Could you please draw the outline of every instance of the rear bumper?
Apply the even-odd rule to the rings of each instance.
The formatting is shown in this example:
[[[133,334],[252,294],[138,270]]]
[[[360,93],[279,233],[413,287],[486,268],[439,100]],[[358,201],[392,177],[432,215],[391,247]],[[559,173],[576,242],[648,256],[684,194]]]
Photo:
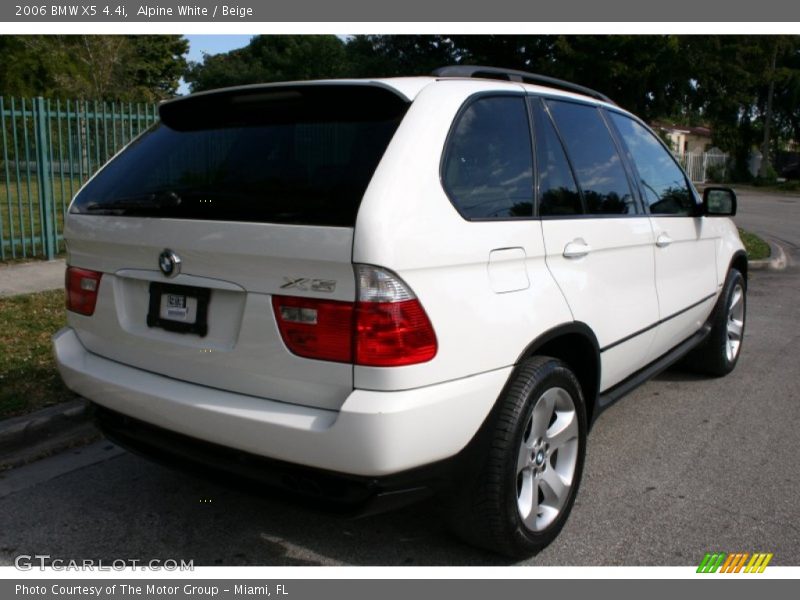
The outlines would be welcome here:
[[[255,493],[268,492],[273,496],[276,491],[287,493],[290,500],[311,502],[314,507],[355,516],[360,516],[382,512],[415,502],[448,485],[451,471],[460,461],[450,459],[394,475],[376,478],[335,473],[262,457],[231,448],[210,443],[167,430],[94,404],[92,408],[96,424],[110,440],[130,451],[170,467],[194,473],[206,479],[215,479]]]
[[[354,390],[337,412],[232,393],[176,380],[108,360],[87,351],[71,328],[64,328],[53,337],[58,369],[68,387],[102,407],[164,430],[255,456],[350,476],[379,477],[400,473],[453,457],[464,448],[480,428],[510,375],[511,367],[441,384],[410,390],[391,392]]]

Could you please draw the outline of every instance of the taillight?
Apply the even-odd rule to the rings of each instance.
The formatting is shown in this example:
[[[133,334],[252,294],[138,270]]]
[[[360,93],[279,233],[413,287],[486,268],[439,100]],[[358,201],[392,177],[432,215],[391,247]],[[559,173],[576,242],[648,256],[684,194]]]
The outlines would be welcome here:
[[[73,267],[67,267],[65,275],[66,295],[66,309],[83,315],[90,316],[94,313],[102,273],[90,270]]]
[[[281,296],[273,296],[272,302],[279,329],[284,342],[290,351],[302,357],[341,362],[352,362],[353,303],[309,298]]]
[[[355,364],[378,367],[412,365],[432,360],[437,351],[437,340],[431,323],[421,304],[407,285],[397,276],[383,269],[367,265],[357,265],[358,295],[355,319]]]
[[[357,365],[382,367],[418,364],[432,359],[437,351],[437,342],[434,330],[421,304],[407,285],[395,275],[383,269],[366,265],[356,265],[358,299],[356,303],[289,296],[273,296],[272,302],[280,333],[288,349],[295,354],[309,358],[352,363]]]

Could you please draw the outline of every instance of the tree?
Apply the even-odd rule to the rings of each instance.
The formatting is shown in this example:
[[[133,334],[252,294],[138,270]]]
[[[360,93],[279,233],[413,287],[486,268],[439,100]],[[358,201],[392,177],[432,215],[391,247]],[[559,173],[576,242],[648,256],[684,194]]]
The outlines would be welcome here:
[[[688,86],[688,80],[682,73],[685,61],[680,51],[679,39],[675,36],[589,35],[562,35],[558,36],[454,36],[453,40],[463,63],[486,64],[531,71],[581,84],[606,94],[622,106],[643,117],[649,119],[678,111]]]
[[[800,38],[796,36],[781,36],[781,45],[777,56],[774,80],[773,116],[772,121],[774,132],[771,137],[772,154],[777,157],[780,149],[790,142],[796,143],[800,142]]]
[[[750,154],[762,137],[774,45],[772,36],[687,36],[681,40],[686,55],[694,58],[688,65],[693,87],[687,98],[687,107],[694,119],[701,119],[712,128],[714,144],[724,150],[733,154],[735,161],[734,178],[739,179],[749,179],[750,175],[747,170]]]
[[[346,47],[347,59],[346,67],[348,76],[355,77],[382,77],[428,75],[436,68],[457,62],[457,49],[449,37],[437,35],[358,35],[348,40]]]
[[[119,36],[107,35],[86,35],[68,36],[56,35],[52,36],[0,36],[0,48],[8,67],[0,75],[0,93],[12,95],[42,95],[50,97],[73,97],[85,99],[135,101],[154,101],[172,96],[176,93],[179,80],[186,67],[185,55],[188,51],[188,42],[180,35]]]
[[[252,38],[248,46],[226,53],[209,56],[205,54],[203,63],[191,63],[184,77],[194,92],[215,88],[254,83],[340,77],[345,76],[345,43],[334,35],[264,35]]]
[[[130,80],[135,86],[134,94],[138,97],[152,101],[168,98],[176,95],[180,79],[186,71],[187,63],[185,56],[189,49],[189,42],[181,35],[136,35],[127,37],[130,45],[130,51],[127,57],[129,61],[124,70],[131,78]]]
[[[776,83],[774,105],[776,120],[777,138],[786,141],[791,140],[800,144],[800,40],[795,36],[790,47],[781,55],[776,72]]]
[[[0,69],[0,95],[17,95],[30,96],[43,93],[43,90],[50,88],[52,79],[44,56],[31,51],[26,42],[32,39],[32,37],[1,35],[0,40],[0,54],[3,58],[3,65]]]

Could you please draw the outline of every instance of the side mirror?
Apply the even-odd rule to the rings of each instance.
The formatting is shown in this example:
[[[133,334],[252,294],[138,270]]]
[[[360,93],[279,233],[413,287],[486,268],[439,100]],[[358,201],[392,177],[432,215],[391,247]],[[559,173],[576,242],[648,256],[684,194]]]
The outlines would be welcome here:
[[[703,214],[709,216],[735,216],[737,211],[737,200],[735,190],[725,187],[706,187],[703,193]]]

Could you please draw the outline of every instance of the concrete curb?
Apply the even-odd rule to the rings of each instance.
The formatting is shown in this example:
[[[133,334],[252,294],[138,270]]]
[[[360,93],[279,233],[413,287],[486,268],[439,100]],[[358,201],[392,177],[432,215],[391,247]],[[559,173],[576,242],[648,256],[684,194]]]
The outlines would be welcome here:
[[[788,262],[784,249],[778,244],[771,241],[768,241],[771,253],[769,258],[761,260],[753,260],[747,262],[750,270],[763,270],[780,271],[786,269]]]
[[[33,413],[0,421],[0,471],[22,465],[98,438],[100,435],[89,420],[88,401],[80,399],[43,409]]]

